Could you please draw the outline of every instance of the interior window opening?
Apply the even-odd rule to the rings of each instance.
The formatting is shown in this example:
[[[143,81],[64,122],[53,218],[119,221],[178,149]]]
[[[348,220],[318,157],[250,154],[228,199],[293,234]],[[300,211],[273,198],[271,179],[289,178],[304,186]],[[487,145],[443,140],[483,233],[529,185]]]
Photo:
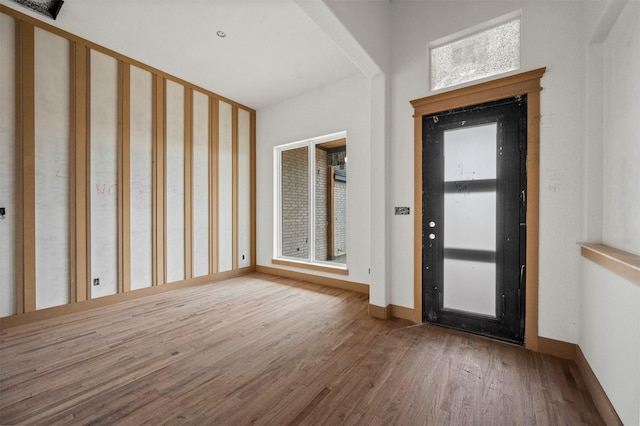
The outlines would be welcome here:
[[[281,260],[322,265],[346,269],[347,261],[347,154],[346,131],[275,147],[275,164],[277,168],[275,187],[276,201],[274,258]]]

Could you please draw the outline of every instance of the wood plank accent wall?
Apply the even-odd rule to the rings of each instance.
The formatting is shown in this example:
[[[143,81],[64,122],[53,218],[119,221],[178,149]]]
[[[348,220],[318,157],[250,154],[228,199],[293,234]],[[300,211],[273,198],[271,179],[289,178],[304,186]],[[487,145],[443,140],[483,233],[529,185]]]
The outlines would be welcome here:
[[[255,194],[255,111],[238,103],[16,11],[0,4],[0,12],[13,18],[16,23],[15,61],[16,113],[16,217],[15,274],[16,314],[0,318],[0,327],[12,326],[54,316],[167,290],[173,287],[203,283],[255,270],[256,207]],[[35,156],[35,33],[36,27],[64,38],[69,42],[70,87],[69,152],[68,174],[69,178],[69,303],[36,313],[36,231],[35,212],[36,202],[35,179],[37,166]],[[91,116],[90,96],[91,68],[91,49],[118,60],[117,130],[117,292],[90,304],[92,284],[91,265],[91,148],[89,139]],[[152,127],[151,226],[152,288],[131,291],[131,230],[131,66],[150,72],[152,80]],[[167,224],[166,203],[167,179],[166,86],[169,80],[184,87],[184,146],[185,279],[163,290],[157,287],[166,283],[166,242]],[[193,97],[194,89],[208,96],[209,181],[209,275],[193,280],[194,185],[193,166]],[[233,231],[233,270],[223,274],[218,273],[219,186],[218,169],[219,101],[232,105],[232,132],[233,144],[232,169],[233,219],[228,225]],[[248,111],[250,118],[248,132],[251,138],[250,155],[251,221],[244,225],[238,217],[239,179],[238,156],[239,110]],[[249,226],[251,236],[250,267],[240,269],[238,259],[238,234],[240,226]]]

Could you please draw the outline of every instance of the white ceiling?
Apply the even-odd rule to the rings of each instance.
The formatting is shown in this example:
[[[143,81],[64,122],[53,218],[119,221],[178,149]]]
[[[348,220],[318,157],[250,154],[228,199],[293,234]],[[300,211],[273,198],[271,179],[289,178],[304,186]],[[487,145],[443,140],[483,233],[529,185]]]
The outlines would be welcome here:
[[[55,26],[250,107],[257,109],[360,72],[340,49],[293,0],[66,0],[56,21],[31,12],[15,3],[7,0],[0,0],[2,4],[35,17]],[[218,29],[227,33],[224,39],[216,35]]]

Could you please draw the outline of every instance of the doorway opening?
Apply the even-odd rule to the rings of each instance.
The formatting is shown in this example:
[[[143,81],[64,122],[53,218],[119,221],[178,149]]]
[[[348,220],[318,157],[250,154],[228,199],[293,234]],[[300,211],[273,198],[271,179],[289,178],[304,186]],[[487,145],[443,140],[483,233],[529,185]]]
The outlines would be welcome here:
[[[424,117],[435,114],[518,96],[526,96],[526,172],[526,202],[525,261],[526,267],[521,271],[526,285],[524,292],[524,319],[526,326],[524,333],[524,347],[533,350],[538,350],[538,271],[539,219],[539,135],[541,79],[545,71],[545,67],[530,71],[418,99],[411,102],[414,109],[414,203],[417,213],[414,218],[414,299],[413,320],[417,323],[423,322],[423,306],[424,302],[423,285],[423,234],[429,235],[428,227],[430,220],[426,221],[422,214],[424,168],[429,166],[423,163],[423,153]],[[496,302],[501,308],[501,299]]]
[[[429,115],[423,117],[423,189],[422,212],[424,233],[422,247],[423,321],[463,330],[519,344],[524,340],[524,311],[526,242],[526,199],[527,97],[519,96]]]

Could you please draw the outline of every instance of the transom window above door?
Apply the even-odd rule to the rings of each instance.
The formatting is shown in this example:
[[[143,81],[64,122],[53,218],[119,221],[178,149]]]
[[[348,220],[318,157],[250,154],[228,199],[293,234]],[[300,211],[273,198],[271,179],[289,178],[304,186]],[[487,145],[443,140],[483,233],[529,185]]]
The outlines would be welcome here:
[[[521,12],[517,11],[456,33],[432,42],[428,46],[428,55],[430,66],[430,90],[437,90],[484,78],[493,76],[520,69],[520,30]]]

